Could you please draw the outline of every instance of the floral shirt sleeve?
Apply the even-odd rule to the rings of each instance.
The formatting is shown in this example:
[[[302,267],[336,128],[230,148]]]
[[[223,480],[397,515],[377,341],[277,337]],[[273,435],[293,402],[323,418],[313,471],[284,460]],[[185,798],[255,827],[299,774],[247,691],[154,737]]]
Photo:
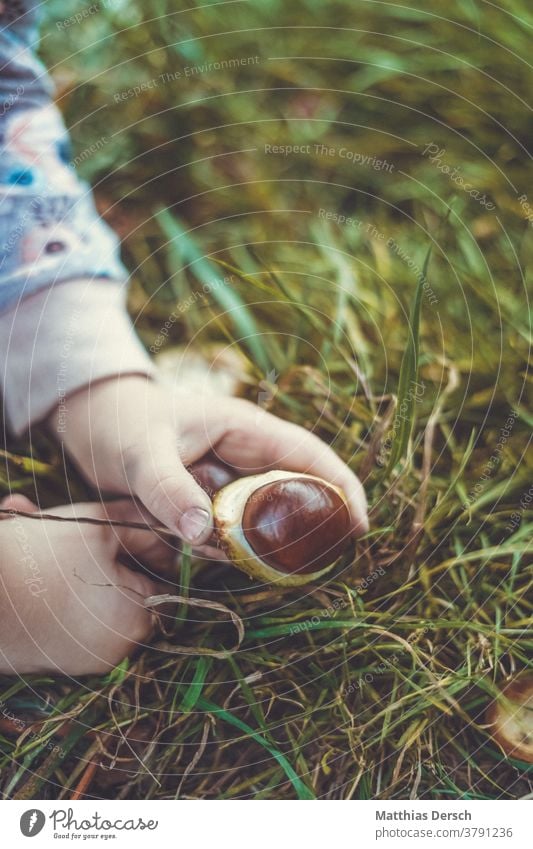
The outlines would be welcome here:
[[[29,0],[0,0],[0,312],[27,295],[57,282],[81,278],[125,279],[127,275],[119,259],[117,238],[97,215],[89,186],[78,179],[72,166],[69,138],[59,112],[52,100],[53,89],[50,79],[35,52],[38,42],[38,4]]]
[[[79,180],[70,163],[69,137],[53,100],[53,85],[36,55],[39,0],[0,0],[0,385],[6,422],[13,433],[22,434],[33,422],[39,422],[53,410],[61,408],[69,394],[98,381],[133,373],[153,378],[156,372],[133,328],[125,307],[127,272],[120,263],[117,238],[97,215],[88,185]]]

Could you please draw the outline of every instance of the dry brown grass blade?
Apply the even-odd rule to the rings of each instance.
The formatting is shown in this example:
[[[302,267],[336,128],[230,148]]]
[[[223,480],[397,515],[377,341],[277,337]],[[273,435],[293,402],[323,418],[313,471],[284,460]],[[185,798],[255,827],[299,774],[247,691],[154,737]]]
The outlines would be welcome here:
[[[65,517],[47,513],[36,513],[13,509],[0,508],[0,514],[4,514],[7,518],[16,516],[39,521],[65,522],[69,523],[95,525],[115,527],[122,527],[155,532],[173,537],[177,535],[165,527],[142,522],[126,522],[108,519],[100,519],[89,517]]]
[[[166,603],[177,603],[203,609],[213,610],[227,615],[237,630],[237,643],[232,648],[222,651],[200,648],[194,649],[176,645],[170,642],[160,641],[154,647],[175,654],[181,654],[190,656],[207,655],[220,658],[226,658],[240,648],[245,635],[245,630],[243,621],[237,613],[222,603],[195,598],[182,596],[175,594],[160,594],[145,598],[144,605],[148,608],[155,608]]]

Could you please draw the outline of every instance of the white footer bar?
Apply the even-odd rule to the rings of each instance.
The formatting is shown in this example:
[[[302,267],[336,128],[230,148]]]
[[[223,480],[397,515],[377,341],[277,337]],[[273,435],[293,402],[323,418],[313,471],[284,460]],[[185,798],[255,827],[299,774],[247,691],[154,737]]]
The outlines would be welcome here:
[[[530,849],[533,845],[533,801],[418,801],[342,801],[302,802],[280,801],[90,801],[68,802],[16,800],[0,802],[2,845],[9,848],[22,846],[37,849],[67,845],[134,847],[197,847],[201,849],[326,849],[333,846],[345,849],[367,849],[374,846],[378,849],[436,849],[443,848]]]

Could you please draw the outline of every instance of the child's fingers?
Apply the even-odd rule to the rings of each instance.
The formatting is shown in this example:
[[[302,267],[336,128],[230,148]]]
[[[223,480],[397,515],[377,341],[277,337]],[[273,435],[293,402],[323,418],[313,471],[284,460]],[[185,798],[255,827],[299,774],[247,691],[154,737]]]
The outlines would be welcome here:
[[[348,499],[355,534],[364,534],[368,529],[367,501],[362,484],[356,476],[327,444],[313,434],[298,426],[280,419],[253,406],[241,403],[237,421],[217,446],[217,453],[226,461],[237,466],[247,466],[251,472],[277,468],[316,475],[342,488]]]
[[[147,529],[123,527],[116,525],[104,526],[80,523],[79,527],[86,533],[90,531],[102,535],[112,548],[114,555],[119,553],[148,566],[158,576],[166,576],[177,554],[176,540],[171,535],[149,530],[148,526],[157,524],[157,520],[139,503],[131,499],[121,499],[116,501],[100,503],[80,503],[59,506],[42,511],[49,515],[71,519],[75,517],[94,519],[103,522],[107,521],[128,523],[144,523]],[[22,510],[27,513],[40,513],[39,508],[25,496],[15,494],[4,499],[0,502],[4,509]]]
[[[100,673],[109,670],[138,646],[149,641],[153,626],[153,614],[145,607],[145,598],[162,591],[161,584],[139,571],[133,571],[117,561],[118,544],[107,533],[107,529],[91,525],[22,519],[26,533],[7,535],[4,540],[7,554],[2,572],[3,590],[7,605],[5,614],[11,614],[13,637],[3,642],[0,657],[3,668],[16,669],[18,673],[55,671],[64,674]],[[102,518],[105,514],[100,505],[81,504],[58,508],[53,512],[66,518],[76,515]],[[30,583],[21,567],[21,553],[30,558],[32,566]]]
[[[228,555],[220,548],[210,544],[201,546],[193,550],[194,555],[199,559],[211,561],[223,561],[228,562]]]
[[[148,567],[156,576],[163,576],[167,574],[171,565],[175,559],[177,551],[175,537],[150,530],[147,526],[156,524],[157,520],[139,503],[131,499],[121,499],[116,501],[97,503],[80,503],[60,506],[44,511],[50,515],[63,516],[67,518],[79,517],[96,519],[102,521],[108,520],[121,523],[144,523],[147,529],[125,527],[118,525],[101,526],[80,523],[79,527],[87,533],[91,531],[103,534],[106,541],[110,546],[114,556],[121,554]]]
[[[170,534],[148,529],[150,525],[160,525],[157,519],[146,510],[141,503],[127,498],[101,504],[102,516],[113,522],[126,523],[140,523],[146,525],[146,529],[114,525],[109,529],[115,536],[120,548],[121,552],[135,558],[152,562],[158,558],[166,561],[175,558],[178,548],[178,539]]]
[[[140,647],[147,645],[153,632],[154,622],[151,611],[145,607],[144,599],[161,591],[161,587],[145,575],[133,571],[120,563],[114,563],[107,585],[98,572],[93,585],[89,580],[83,589],[77,587],[69,605],[69,622],[65,628],[72,643],[72,650],[69,654],[69,663],[75,668],[85,668],[90,672],[100,673],[112,668],[124,658]]]
[[[0,507],[4,510],[16,510],[28,513],[34,513],[39,511],[38,506],[27,497],[19,493],[15,493],[4,497],[0,502]],[[0,514],[0,519],[9,518],[8,514]]]
[[[185,468],[179,456],[174,432],[169,428],[160,428],[157,433],[150,433],[150,442],[145,445],[139,445],[127,452],[131,459],[125,458],[126,473],[132,493],[141,499],[147,509],[160,521],[176,533],[185,541],[194,545],[203,544],[209,537],[212,530],[212,507],[210,499]]]
[[[121,527],[116,525],[109,529],[118,543],[118,549],[121,556],[140,564],[155,580],[169,580],[173,583],[176,579],[176,564],[179,548],[179,543],[176,537],[161,532],[138,528]],[[147,525],[160,524],[140,503],[128,499],[102,504],[105,517],[113,521],[143,523]],[[164,591],[170,591],[167,586]]]

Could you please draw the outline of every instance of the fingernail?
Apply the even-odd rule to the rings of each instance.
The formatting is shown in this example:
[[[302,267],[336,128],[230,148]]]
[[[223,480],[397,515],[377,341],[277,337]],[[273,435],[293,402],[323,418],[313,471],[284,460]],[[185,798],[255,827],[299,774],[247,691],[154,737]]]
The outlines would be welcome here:
[[[208,511],[201,508],[193,507],[186,511],[181,517],[178,523],[178,528],[180,535],[184,541],[192,544],[199,543],[211,529],[211,517]]]

